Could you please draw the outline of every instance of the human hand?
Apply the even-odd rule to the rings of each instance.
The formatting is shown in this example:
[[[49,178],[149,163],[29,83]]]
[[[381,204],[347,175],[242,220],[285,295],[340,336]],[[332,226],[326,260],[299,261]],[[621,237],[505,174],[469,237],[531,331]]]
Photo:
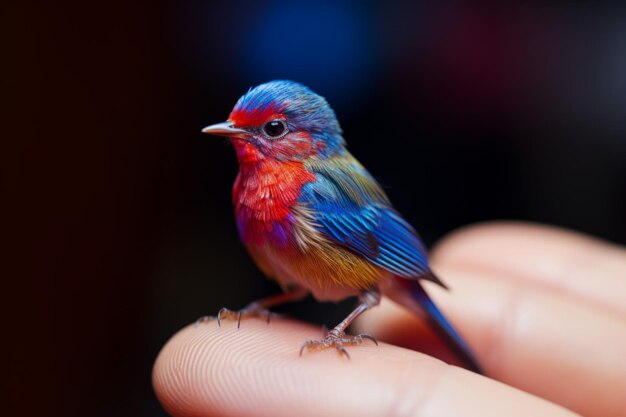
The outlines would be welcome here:
[[[332,350],[297,355],[301,342],[320,335],[320,329],[293,320],[277,319],[270,324],[254,319],[246,320],[239,331],[233,322],[186,327],[174,336],[162,350],[154,366],[153,385],[162,404],[173,416],[386,416],[572,416],[578,414],[607,417],[626,415],[626,249],[555,228],[523,224],[497,223],[467,228],[445,239],[432,254],[433,268],[453,290],[448,292],[429,285],[428,291],[472,346],[488,377],[477,375],[418,352],[381,342],[379,347],[366,344],[350,348],[350,362]],[[358,326],[383,341],[432,351],[438,345],[429,329],[416,317],[387,301],[366,314]],[[432,353],[446,356],[437,349]]]

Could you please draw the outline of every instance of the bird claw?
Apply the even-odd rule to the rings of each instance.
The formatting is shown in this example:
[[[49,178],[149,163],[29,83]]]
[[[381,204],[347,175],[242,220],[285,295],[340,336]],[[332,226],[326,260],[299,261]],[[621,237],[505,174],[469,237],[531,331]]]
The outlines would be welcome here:
[[[272,317],[279,317],[279,314],[273,313],[266,309],[261,307],[257,303],[253,303],[242,309],[237,311],[226,308],[221,308],[216,316],[204,316],[195,321],[195,327],[213,320],[214,319],[216,320],[219,327],[221,327],[222,320],[237,320],[237,327],[239,330],[242,318],[255,317],[266,319],[269,325]]]
[[[344,355],[350,361],[350,356],[345,346],[357,345],[362,344],[365,339],[370,340],[378,347],[378,343],[375,338],[367,334],[360,334],[355,336],[347,335],[342,331],[334,329],[329,332],[327,332],[325,338],[318,340],[311,340],[305,341],[301,347],[299,354],[301,357],[305,349],[309,350],[312,349],[320,350],[334,347],[340,355]]]

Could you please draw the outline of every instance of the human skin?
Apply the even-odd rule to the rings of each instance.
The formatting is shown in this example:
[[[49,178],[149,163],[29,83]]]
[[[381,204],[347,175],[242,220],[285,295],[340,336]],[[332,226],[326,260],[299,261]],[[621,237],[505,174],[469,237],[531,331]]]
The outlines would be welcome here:
[[[167,411],[174,416],[301,416],[335,415],[346,416],[577,416],[626,416],[626,263],[626,249],[579,234],[551,227],[520,223],[493,223],[465,228],[444,239],[431,254],[433,269],[453,289],[447,292],[433,285],[426,288],[473,348],[487,375],[483,377],[406,347],[418,348],[448,360],[450,355],[420,319],[386,300],[363,316],[358,329],[395,344],[366,344],[349,348],[350,360],[341,357],[333,350],[297,354],[302,341],[320,336],[320,328],[280,317],[269,324],[257,319],[247,319],[238,331],[235,322],[184,327],[165,345],[155,363],[152,380],[157,396]]]

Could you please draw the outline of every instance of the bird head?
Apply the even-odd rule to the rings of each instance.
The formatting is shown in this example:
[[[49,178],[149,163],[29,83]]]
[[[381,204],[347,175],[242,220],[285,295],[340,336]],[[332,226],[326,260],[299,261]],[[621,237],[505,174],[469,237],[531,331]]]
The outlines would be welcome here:
[[[318,95],[302,84],[291,81],[279,80],[265,83],[251,89],[238,100],[226,122],[215,124],[204,128],[201,132],[230,138],[237,151],[240,163],[270,159],[282,161],[302,160],[314,157],[324,159],[342,150],[344,146],[341,129],[334,113],[324,98]]]

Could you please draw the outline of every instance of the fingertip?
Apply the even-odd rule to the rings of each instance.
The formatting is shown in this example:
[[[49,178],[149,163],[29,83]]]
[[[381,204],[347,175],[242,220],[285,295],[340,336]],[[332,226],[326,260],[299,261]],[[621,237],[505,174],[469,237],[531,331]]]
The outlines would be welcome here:
[[[263,400],[270,399],[263,392],[271,387],[265,383],[254,388],[254,378],[271,380],[275,389],[282,381],[273,377],[298,355],[295,346],[285,342],[293,338],[304,340],[307,332],[301,328],[285,325],[279,320],[274,320],[271,327],[257,320],[248,320],[239,329],[236,322],[223,321],[219,327],[216,321],[197,326],[187,326],[173,336],[166,344],[157,357],[153,370],[153,386],[158,398],[167,411],[176,416],[199,415],[242,415],[250,403],[257,403],[269,407]],[[265,366],[268,361],[272,361],[273,367]],[[272,337],[277,334],[282,337]]]

